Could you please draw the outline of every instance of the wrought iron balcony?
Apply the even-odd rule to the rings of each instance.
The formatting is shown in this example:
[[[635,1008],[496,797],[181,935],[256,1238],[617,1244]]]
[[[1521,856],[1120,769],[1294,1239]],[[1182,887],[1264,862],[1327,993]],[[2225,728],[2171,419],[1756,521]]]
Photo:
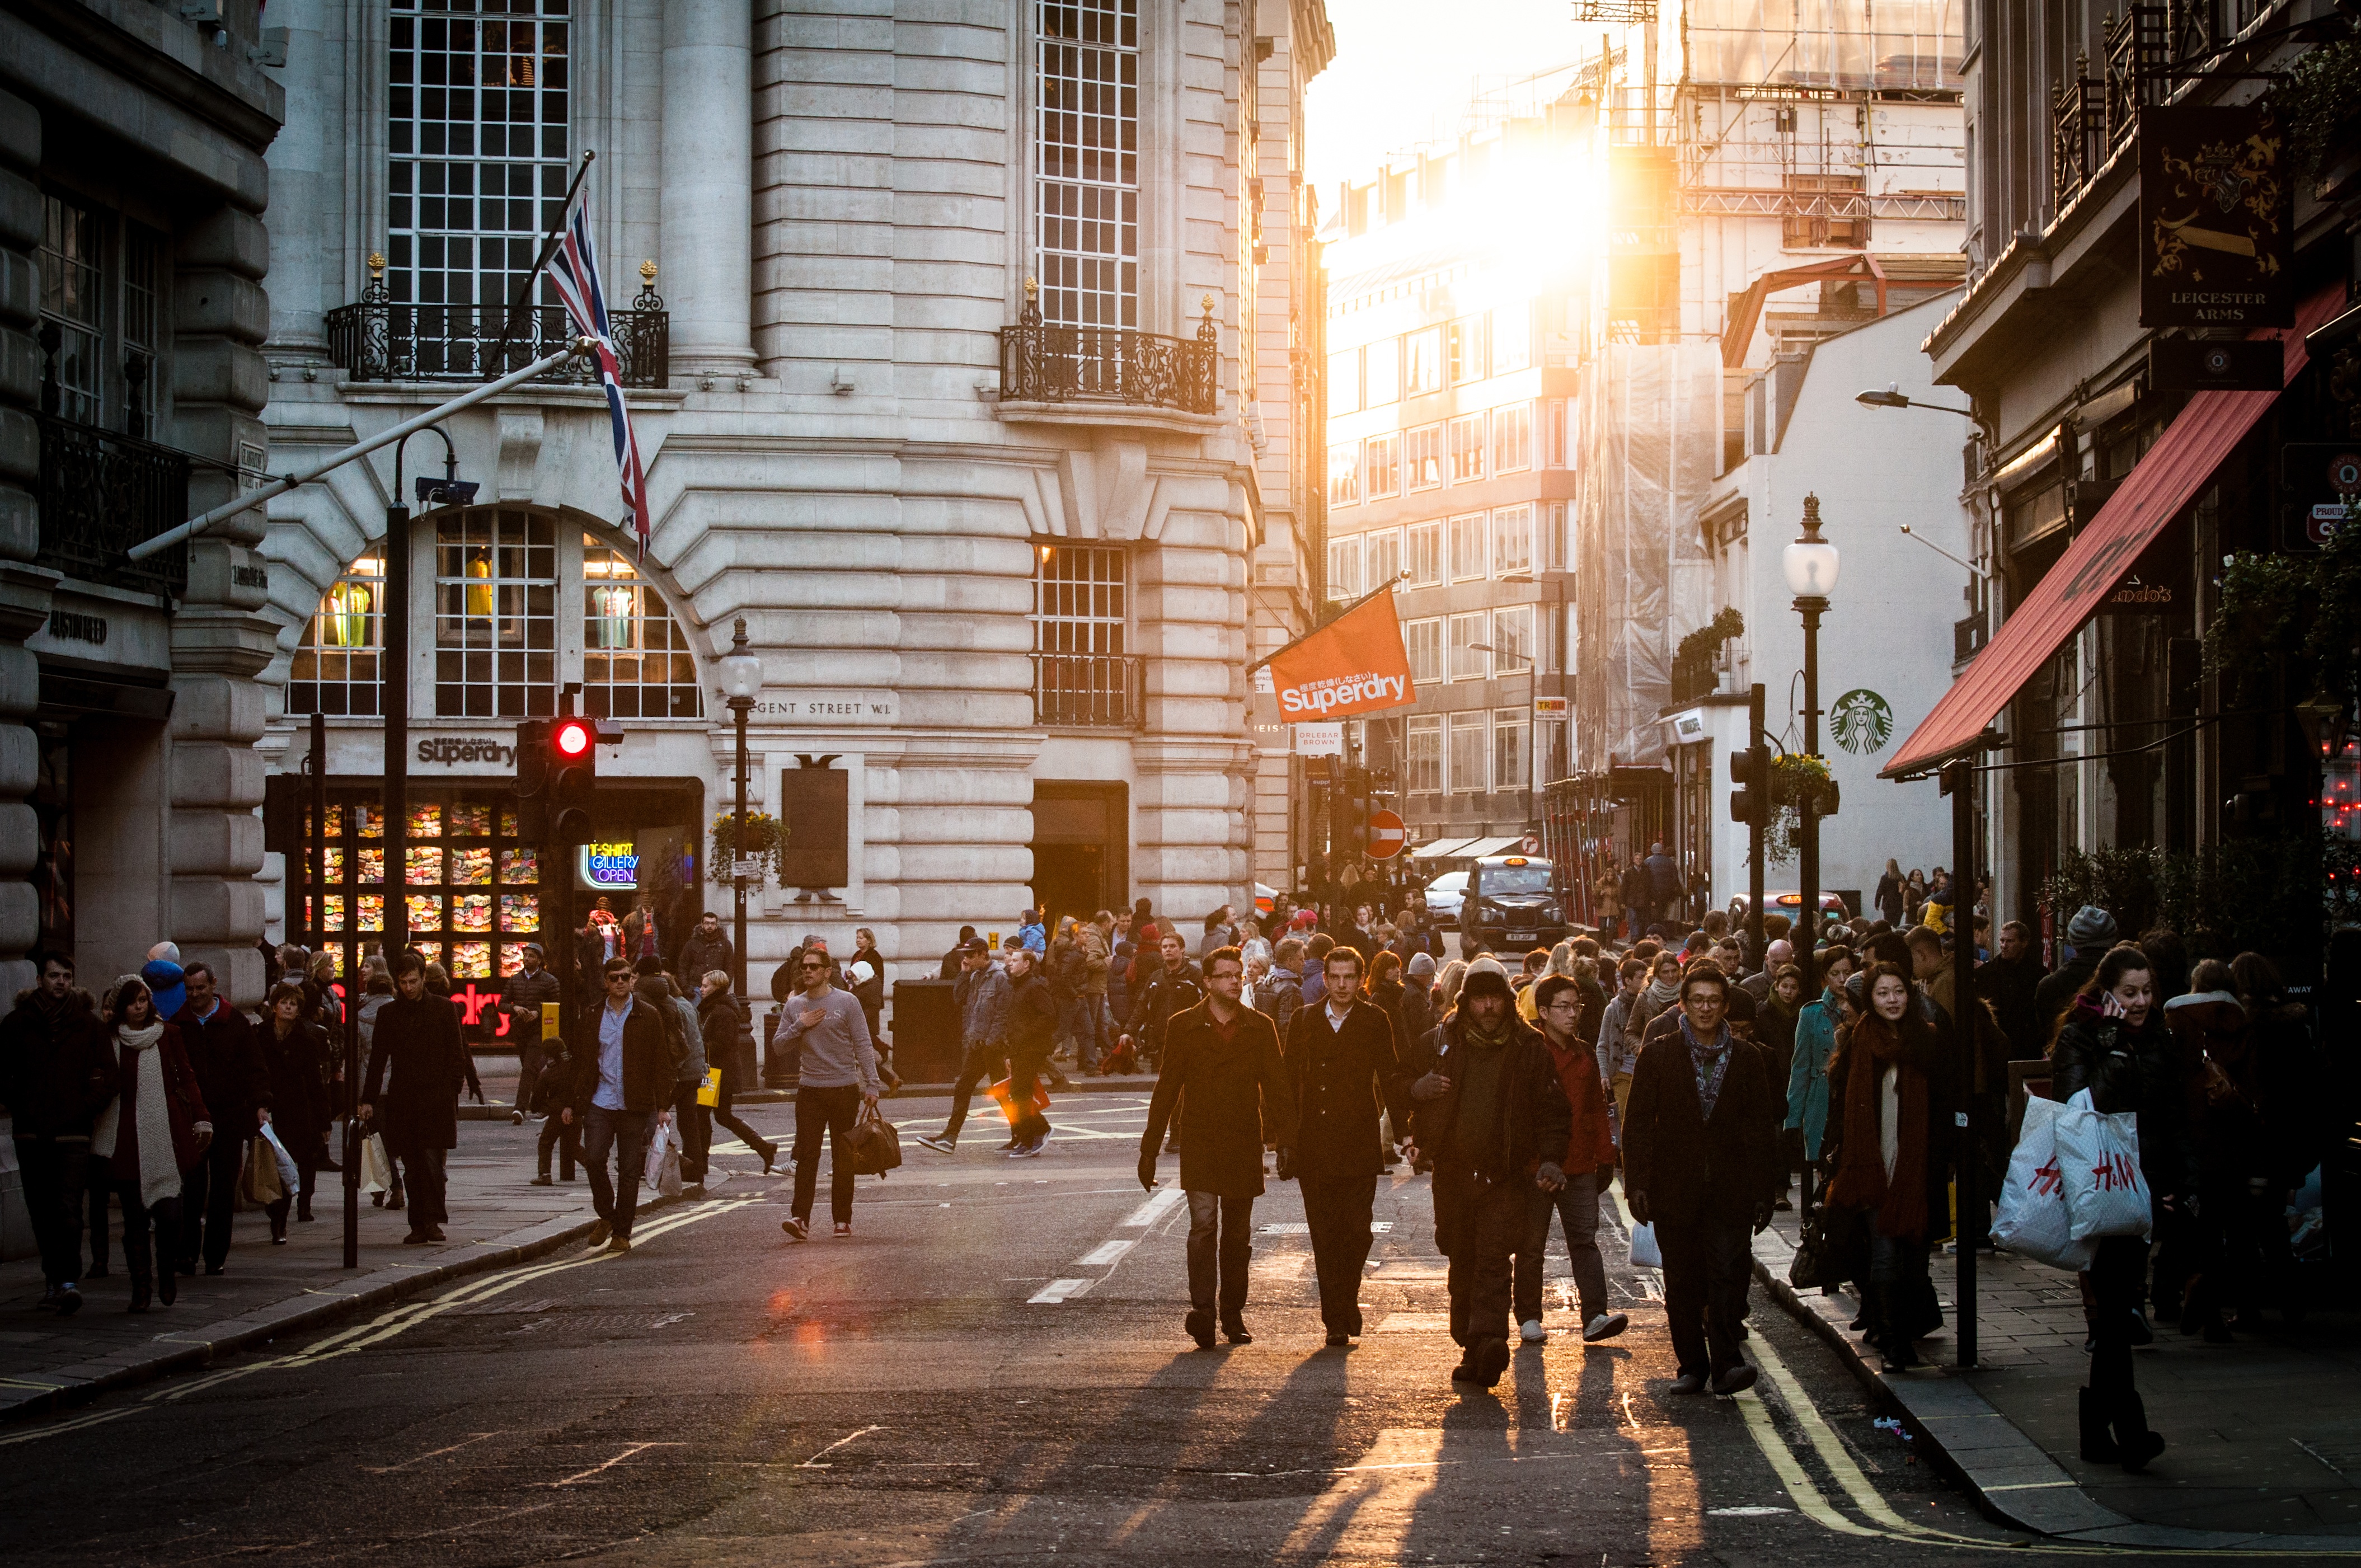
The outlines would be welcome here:
[[[2103,79],[2090,78],[2088,56],[2077,54],[2073,80],[2053,88],[2053,204],[2059,212],[2136,131],[2139,108],[2161,103],[2171,90],[2169,7],[2159,5],[2135,5],[2107,25]]]
[[[184,595],[188,583],[188,550],[184,544],[134,564],[125,559],[129,546],[187,521],[190,457],[160,444],[44,413],[36,416],[39,433],[39,542],[37,564],[81,579]]]
[[[1037,723],[1055,727],[1135,728],[1141,719],[1141,659],[1126,655],[1036,652],[1033,657]]]
[[[1167,409],[1194,415],[1216,412],[1217,335],[1208,295],[1202,322],[1193,340],[1128,330],[1046,323],[1029,297],[1017,324],[999,329],[1002,401],[1051,404],[1102,403]]]
[[[481,382],[521,368],[570,343],[576,334],[562,306],[533,306],[513,313],[505,305],[418,304],[393,302],[382,279],[382,258],[371,257],[373,277],[359,302],[329,311],[325,316],[330,360],[355,382],[431,381]],[[668,374],[669,315],[653,286],[653,267],[644,265],[642,288],[630,310],[610,313],[609,321],[624,387],[643,389],[663,388]],[[586,359],[570,359],[536,378],[536,383],[596,385],[596,368]]]

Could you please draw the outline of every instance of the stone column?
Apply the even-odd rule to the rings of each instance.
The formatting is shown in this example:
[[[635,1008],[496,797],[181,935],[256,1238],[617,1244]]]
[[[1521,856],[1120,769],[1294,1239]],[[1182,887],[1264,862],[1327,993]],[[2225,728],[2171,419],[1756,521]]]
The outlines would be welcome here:
[[[265,888],[254,876],[263,864],[261,822],[263,765],[253,743],[264,733],[267,703],[256,677],[276,651],[276,622],[260,612],[269,597],[267,562],[253,547],[265,532],[265,511],[258,507],[218,524],[192,544],[188,592],[171,630],[175,703],[170,721],[170,903],[157,934],[178,942],[185,963],[202,959],[214,967],[230,1001],[249,1006],[261,997]],[[260,283],[269,261],[269,238],[258,215],[226,204],[182,229],[177,239],[173,283],[176,329],[171,357],[174,440],[188,450],[230,462],[258,462],[269,440],[260,417],[269,391],[261,345],[269,327],[269,303]],[[192,513],[216,506],[234,492],[236,475],[201,467],[192,471],[189,502]]]
[[[752,374],[754,363],[751,336],[752,151],[752,22],[750,0],[669,0],[664,8],[660,286],[670,308],[671,364],[676,375]]]
[[[267,151],[274,214],[269,294],[272,310],[271,347],[324,364],[324,313],[343,303],[346,214],[344,170],[351,150],[341,132],[345,110],[343,40],[340,28],[333,30],[326,0],[280,0],[269,9],[270,21],[289,28],[288,66],[273,75],[286,91],[286,121]]]
[[[37,252],[43,232],[43,202],[37,181],[42,150],[42,129],[38,112],[17,97],[0,93],[0,993],[12,994],[36,978],[26,955],[38,936],[38,902],[29,876],[38,862],[39,828],[27,798],[37,780],[38,745],[27,722],[38,704],[39,674],[37,656],[21,644],[45,620],[56,573],[38,568],[39,437],[35,421],[43,357],[34,335],[38,304]]]

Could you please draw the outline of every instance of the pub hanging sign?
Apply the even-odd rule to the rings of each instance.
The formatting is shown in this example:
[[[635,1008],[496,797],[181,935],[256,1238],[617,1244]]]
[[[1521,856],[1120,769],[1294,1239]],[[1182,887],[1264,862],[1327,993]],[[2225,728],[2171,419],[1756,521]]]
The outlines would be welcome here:
[[[2219,327],[2246,329],[2291,325],[2292,192],[2284,131],[2266,105],[2259,103],[2242,106],[2159,105],[2140,111],[2140,325],[2147,327]]]

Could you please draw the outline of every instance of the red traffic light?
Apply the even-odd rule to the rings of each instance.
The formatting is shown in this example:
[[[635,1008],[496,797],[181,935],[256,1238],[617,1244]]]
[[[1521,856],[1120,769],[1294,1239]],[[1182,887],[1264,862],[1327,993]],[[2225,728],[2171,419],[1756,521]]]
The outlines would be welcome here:
[[[577,719],[568,719],[560,722],[553,732],[553,742],[558,753],[569,757],[580,757],[590,751],[594,740],[594,733],[589,723]]]

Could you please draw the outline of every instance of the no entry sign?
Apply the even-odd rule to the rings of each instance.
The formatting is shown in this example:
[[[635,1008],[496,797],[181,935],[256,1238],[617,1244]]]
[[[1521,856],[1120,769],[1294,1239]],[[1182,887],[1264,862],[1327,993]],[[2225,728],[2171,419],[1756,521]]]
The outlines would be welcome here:
[[[1389,859],[1400,853],[1406,843],[1407,832],[1402,819],[1392,811],[1380,810],[1370,813],[1368,820],[1367,855],[1374,859]]]

